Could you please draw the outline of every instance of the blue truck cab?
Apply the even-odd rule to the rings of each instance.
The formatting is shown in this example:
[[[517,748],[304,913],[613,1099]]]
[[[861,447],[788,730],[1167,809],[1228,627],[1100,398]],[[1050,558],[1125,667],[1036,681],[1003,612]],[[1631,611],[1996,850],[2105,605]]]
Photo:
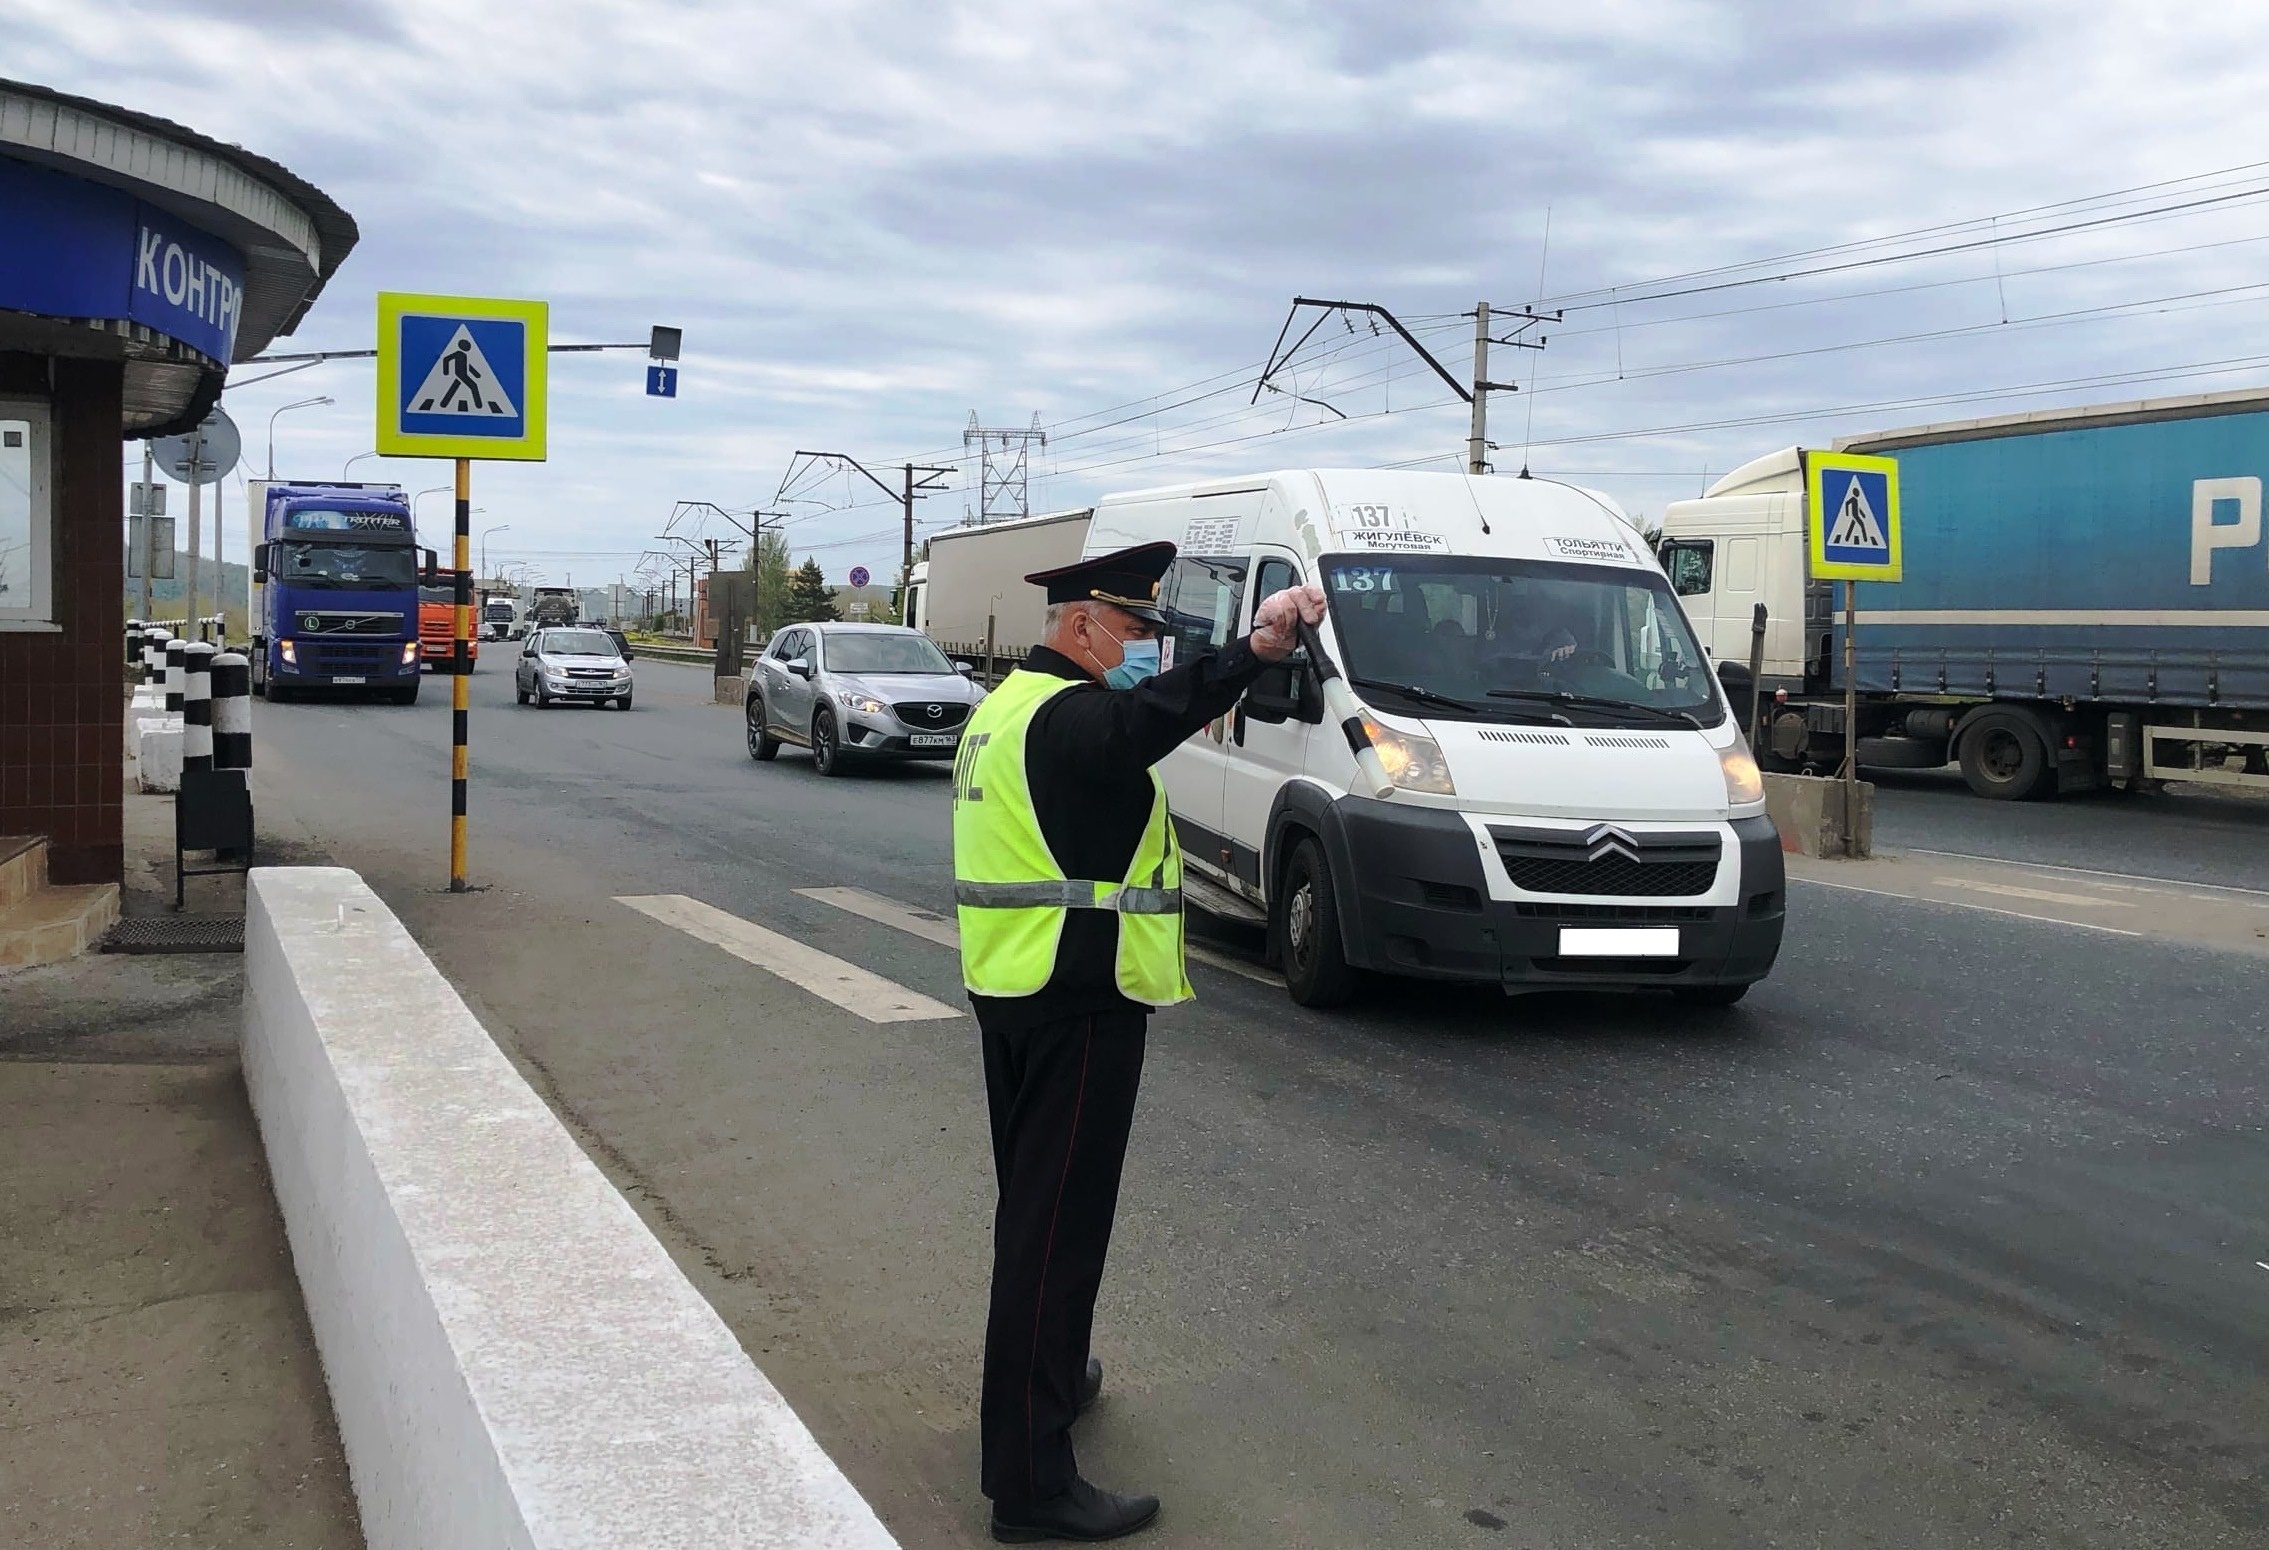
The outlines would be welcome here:
[[[417,547],[412,510],[400,487],[393,485],[252,481],[249,500],[260,537],[253,551],[252,670],[254,692],[275,703],[312,688],[362,689],[402,704],[415,703],[419,689],[418,587],[434,560]]]

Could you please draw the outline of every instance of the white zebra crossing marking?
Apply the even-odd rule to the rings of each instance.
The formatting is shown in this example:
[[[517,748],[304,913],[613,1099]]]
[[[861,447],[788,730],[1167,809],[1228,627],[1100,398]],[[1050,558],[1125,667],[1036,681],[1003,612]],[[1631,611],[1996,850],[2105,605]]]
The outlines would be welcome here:
[[[958,951],[959,939],[957,926],[952,920],[931,912],[918,910],[895,901],[854,887],[797,889],[797,894]]]
[[[951,920],[854,887],[796,889],[797,894],[959,951],[958,928]],[[1278,987],[1282,981],[1269,973],[1200,946],[1186,945],[1188,958],[1259,984]]]
[[[960,1018],[960,1011],[812,947],[685,895],[618,896],[616,902],[722,949],[856,1015],[876,1023]]]

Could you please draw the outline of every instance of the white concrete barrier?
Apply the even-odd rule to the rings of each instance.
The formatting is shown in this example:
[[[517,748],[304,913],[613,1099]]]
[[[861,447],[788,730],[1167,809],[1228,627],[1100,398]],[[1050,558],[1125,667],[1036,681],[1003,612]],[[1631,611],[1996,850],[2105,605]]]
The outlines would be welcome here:
[[[389,910],[348,870],[256,868],[249,876],[243,1064],[372,1550],[585,1550],[894,1549],[894,1540],[633,1211],[522,1079]]]
[[[137,778],[140,790],[146,793],[178,792],[184,761],[184,728],[182,715],[161,713],[154,716],[135,716]]]

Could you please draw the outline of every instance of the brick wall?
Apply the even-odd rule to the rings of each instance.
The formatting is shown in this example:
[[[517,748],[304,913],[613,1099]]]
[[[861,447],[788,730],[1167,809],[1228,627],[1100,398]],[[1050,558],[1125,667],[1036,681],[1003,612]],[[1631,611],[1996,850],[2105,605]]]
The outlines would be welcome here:
[[[118,363],[0,353],[0,393],[48,397],[54,417],[56,523],[54,605],[61,633],[0,632],[0,834],[46,835],[50,841],[50,875],[57,884],[120,881],[122,874],[123,628],[121,367]]]

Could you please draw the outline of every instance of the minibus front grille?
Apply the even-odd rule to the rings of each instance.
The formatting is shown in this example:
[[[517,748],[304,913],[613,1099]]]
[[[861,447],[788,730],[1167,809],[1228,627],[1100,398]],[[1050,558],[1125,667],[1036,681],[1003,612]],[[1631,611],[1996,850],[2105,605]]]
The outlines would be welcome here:
[[[1526,893],[1649,898],[1691,897],[1709,891],[1718,871],[1722,841],[1714,832],[1635,834],[1606,823],[1581,831],[1492,827],[1491,833],[1512,885]]]
[[[1592,904],[1546,901],[1516,903],[1513,907],[1517,918],[1570,922],[1662,923],[1675,922],[1710,922],[1718,912],[1709,906],[1675,905]]]

